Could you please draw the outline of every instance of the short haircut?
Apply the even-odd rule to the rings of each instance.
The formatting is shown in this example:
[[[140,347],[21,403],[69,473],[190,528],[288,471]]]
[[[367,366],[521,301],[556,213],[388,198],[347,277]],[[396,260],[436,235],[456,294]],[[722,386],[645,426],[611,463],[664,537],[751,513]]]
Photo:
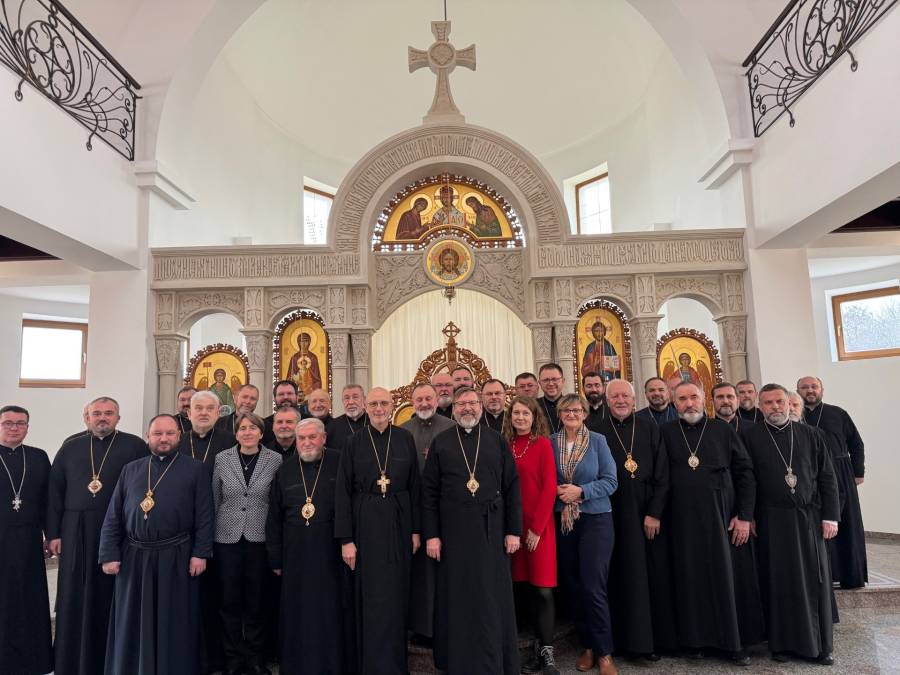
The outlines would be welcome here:
[[[521,380],[528,379],[532,379],[537,381],[537,377],[534,373],[525,371],[519,374],[515,377],[514,381],[516,384]]]
[[[583,374],[581,380],[582,387],[584,386],[586,379],[592,377],[600,377],[602,382],[602,377],[599,373],[592,371]]]
[[[506,391],[506,385],[500,380],[496,378],[491,378],[484,382],[481,386],[482,391],[487,385],[494,384],[499,384]]]
[[[27,409],[23,407],[16,405],[7,405],[0,408],[0,416],[4,413],[13,413],[22,414],[26,415],[26,420],[30,422],[30,415]]]
[[[657,376],[655,376],[647,379],[644,383],[644,390],[646,391],[647,387],[649,386],[651,382],[658,381],[662,382],[664,385],[668,386],[666,382],[661,378]]]
[[[248,383],[239,387],[238,392],[239,393],[245,389],[249,388],[253,388],[259,395],[259,388],[255,385]]]
[[[190,385],[186,385],[181,388],[177,393],[178,396],[189,391],[196,392],[197,390],[196,388]]]
[[[634,387],[630,381],[620,378],[615,378],[605,383],[605,387],[608,391],[609,387],[614,384],[624,384],[631,395],[635,397],[636,393]]]
[[[693,386],[697,387],[701,394],[702,397],[705,393],[703,386],[693,382],[682,381],[677,384],[672,391],[674,396],[679,389],[685,386]]]
[[[177,420],[174,415],[166,413],[161,413],[156,415],[151,418],[148,424],[148,430],[150,429],[155,421],[162,418],[167,418],[171,420],[175,425],[177,431],[180,435],[180,426]]]
[[[539,374],[543,374],[546,370],[557,370],[562,376],[563,372],[562,367],[558,364],[554,362],[550,362],[543,365],[539,368]]]
[[[452,374],[461,370],[466,371],[471,376],[473,376],[472,370],[463,365],[456,365],[450,372],[451,376],[453,375]]]
[[[305,418],[298,421],[296,428],[298,430],[302,427],[311,425],[316,427],[317,431],[320,433],[326,433],[325,425],[320,419],[313,417]]]
[[[300,410],[293,406],[279,407],[273,414],[273,423],[276,416],[281,413],[287,412],[291,412],[295,417],[298,422],[302,416]]]
[[[515,438],[517,433],[512,424],[512,420],[511,413],[513,406],[517,404],[524,406],[531,412],[533,419],[530,437],[533,438],[549,436],[550,428],[545,414],[535,398],[524,396],[514,396],[511,401],[508,409],[510,413],[505,416],[502,424],[501,435],[511,444]]]
[[[279,387],[286,386],[290,386],[295,394],[299,393],[297,384],[293,381],[289,380],[278,380],[273,387],[273,397],[275,396]]]
[[[797,389],[799,389],[800,382],[804,379],[814,379],[819,383],[820,389],[824,387],[822,380],[816,376],[807,375],[802,377],[798,379],[797,384]]]
[[[262,419],[254,413],[249,412],[245,412],[236,414],[234,426],[236,430],[245,419],[250,422],[259,429],[261,434],[265,434],[265,425]]]
[[[208,400],[217,404],[220,405],[220,400],[217,395],[212,392],[208,390],[200,390],[195,393],[191,398],[191,406],[193,406],[195,402],[201,402],[204,400]]]
[[[462,395],[469,393],[474,393],[478,399],[480,404],[480,398],[474,388],[465,386],[463,386],[456,390],[453,395],[453,400],[454,404]]]
[[[754,389],[755,391],[756,387],[756,386],[754,382],[748,379],[745,379],[738,381],[735,386],[735,390],[738,386],[747,385],[751,385]]]
[[[576,403],[581,406],[586,415],[589,411],[589,407],[584,397],[575,393],[568,393],[570,394],[565,394],[558,399],[556,407],[557,412],[557,416],[559,416],[560,411]]]
[[[431,383],[427,382],[418,382],[413,388],[411,392],[414,395],[416,391],[422,388],[428,388],[432,390],[436,395],[437,393],[435,387]]]
[[[112,403],[115,407],[118,414],[119,409],[119,404],[114,398],[107,396],[100,396],[90,401],[89,406],[93,406],[94,404],[107,402]]]
[[[711,391],[711,395],[714,396],[718,390],[726,388],[732,388],[737,395],[735,384],[734,386],[730,382],[724,381],[719,383],[718,383],[713,386]]]
[[[768,383],[762,387],[759,391],[760,398],[763,393],[774,391],[782,391],[789,400],[791,392],[787,388],[780,384],[774,383]]]
[[[364,388],[361,384],[351,383],[346,385],[342,389],[342,394],[348,391],[353,389],[357,389],[361,392],[364,397],[366,393]]]

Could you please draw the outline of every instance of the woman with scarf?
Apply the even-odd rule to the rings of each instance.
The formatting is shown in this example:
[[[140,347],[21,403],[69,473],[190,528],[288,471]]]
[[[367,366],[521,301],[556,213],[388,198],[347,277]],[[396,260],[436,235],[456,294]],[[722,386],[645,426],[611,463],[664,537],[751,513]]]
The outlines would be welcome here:
[[[607,582],[614,536],[610,497],[617,487],[616,468],[604,436],[588,430],[584,423],[588,413],[587,402],[578,394],[566,394],[558,400],[557,409],[562,425],[560,431],[551,437],[557,470],[557,485],[556,515],[559,580],[574,618],[578,636],[584,650],[576,663],[576,668],[582,672],[590,671],[598,663],[600,675],[615,675],[618,671],[612,658],[613,644],[607,590]]]

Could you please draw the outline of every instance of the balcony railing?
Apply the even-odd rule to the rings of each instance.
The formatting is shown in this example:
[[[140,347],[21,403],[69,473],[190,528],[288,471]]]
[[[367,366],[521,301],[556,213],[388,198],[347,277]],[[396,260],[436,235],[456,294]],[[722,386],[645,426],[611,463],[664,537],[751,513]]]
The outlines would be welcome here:
[[[850,68],[855,73],[859,63],[849,48],[896,4],[897,0],[792,0],[744,62],[743,67],[750,67],[746,74],[750,94],[755,137],[759,137],[786,112],[789,116],[790,126],[794,127],[795,119],[792,109],[795,102],[846,52],[851,57]]]
[[[27,82],[90,131],[85,147],[91,151],[93,138],[99,138],[129,160],[134,160],[135,123],[138,83],[58,0],[0,0],[0,61],[20,78],[14,96],[20,102],[23,98],[23,85]]]

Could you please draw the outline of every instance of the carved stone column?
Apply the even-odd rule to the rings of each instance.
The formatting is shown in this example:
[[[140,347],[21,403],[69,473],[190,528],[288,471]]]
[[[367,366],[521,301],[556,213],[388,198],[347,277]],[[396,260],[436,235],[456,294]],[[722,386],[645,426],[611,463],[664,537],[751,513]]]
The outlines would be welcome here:
[[[636,404],[639,408],[646,405],[646,400],[643,389],[643,383],[648,379],[657,375],[657,363],[656,348],[659,320],[663,317],[656,315],[633,318],[630,322],[632,333],[632,346],[634,374],[633,380],[636,396]]]
[[[560,365],[563,371],[563,392],[575,392],[577,388],[575,369],[575,360],[573,349],[575,322],[555,322],[553,326],[555,353],[556,362]]]
[[[343,388],[349,381],[349,366],[348,359],[349,339],[350,337],[348,332],[329,331],[329,337],[331,349],[332,363],[332,389],[331,393],[332,405],[332,410],[335,410],[335,405],[340,402],[341,393]]]
[[[735,383],[747,378],[747,360],[746,341],[747,321],[745,316],[726,316],[715,319],[724,338],[725,352],[723,362],[725,380]]]
[[[158,413],[176,413],[176,392],[180,388],[182,375],[184,367],[182,356],[182,345],[188,340],[185,336],[172,334],[155,336],[158,376]]]
[[[271,412],[273,404],[272,396],[273,332],[265,329],[245,329],[239,331],[245,336],[249,366],[249,383],[254,385],[259,389],[260,397],[256,410],[264,416]]]
[[[533,347],[534,367],[534,373],[537,374],[540,368],[544,365],[552,361],[552,325],[547,324],[531,325]]]
[[[351,352],[352,356],[353,370],[352,374],[354,382],[364,387],[367,391],[372,386],[371,379],[371,364],[370,360],[371,348],[371,338],[373,331],[368,330],[366,331],[355,331],[350,334]]]

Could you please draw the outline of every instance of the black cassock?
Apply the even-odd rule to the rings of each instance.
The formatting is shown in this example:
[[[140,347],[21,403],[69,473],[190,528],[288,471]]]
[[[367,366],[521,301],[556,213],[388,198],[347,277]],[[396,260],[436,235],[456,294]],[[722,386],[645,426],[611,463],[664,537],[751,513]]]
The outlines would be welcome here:
[[[282,602],[280,646],[280,674],[285,675],[340,675],[356,671],[353,611],[353,598],[351,574],[341,558],[341,544],[334,537],[334,507],[335,489],[341,452],[326,448],[320,462],[302,462],[296,453],[285,459],[272,485],[267,521],[266,538],[271,568],[282,570]],[[316,510],[308,525],[300,512],[305,503],[306,494],[300,472],[301,467]]]
[[[56,675],[103,673],[109,617],[115,578],[103,573],[97,558],[101,526],[119,475],[126,464],[148,454],[147,444],[139,437],[125,432],[116,431],[102,439],[89,434],[78,436],[63,444],[55,456],[50,473],[46,536],[48,540],[61,539],[56,606],[55,651]],[[93,446],[93,463],[103,488],[94,495],[87,488],[93,477],[91,469],[91,446]]]
[[[663,522],[658,535],[651,541],[647,539],[644,530],[645,516],[663,520],[669,492],[669,466],[658,428],[653,422],[630,415],[621,422],[610,415],[598,429],[605,437],[617,467],[618,488],[611,497],[615,537],[608,582],[612,624],[616,649],[633,654],[647,654],[675,649],[677,645],[672,587],[672,578],[668,552],[669,540],[668,523]],[[632,457],[638,466],[633,476],[624,466],[627,460],[626,448],[633,448]]]
[[[486,410],[484,410],[478,424],[486,426],[499,434],[502,432],[502,428],[506,414],[505,410],[498,415],[495,415]]]
[[[838,535],[826,543],[829,554],[833,581],[840,582],[842,588],[861,588],[868,582],[867,557],[865,545],[865,535],[857,485],[854,478],[863,478],[865,474],[864,444],[855,425],[847,412],[838,406],[821,403],[813,409],[804,408],[804,419],[806,423],[819,429],[824,435],[831,457],[838,485],[840,502],[840,525]]]
[[[585,421],[585,426],[592,431],[603,434],[603,430],[609,417],[609,412],[605,401],[602,401],[596,408],[589,406],[589,410],[588,415]]]
[[[822,520],[839,520],[838,488],[829,452],[821,435],[813,428],[793,422],[780,430],[762,422],[746,432],[745,439],[754,467],[757,485],[756,514],[760,579],[767,622],[769,649],[773,652],[789,652],[809,658],[831,653],[833,648],[833,596],[828,558],[822,532]],[[787,482],[785,461],[789,462],[797,481],[793,495]],[[791,461],[791,438],[793,434],[793,457]]]
[[[735,431],[724,421],[704,417],[697,425],[691,425],[681,420],[664,424],[660,429],[670,466],[670,498],[666,522],[669,526],[679,644],[686,648],[699,649],[708,647],[734,652],[763,639],[764,628],[753,539],[738,548],[731,543],[731,533],[727,529],[732,517],[747,521],[753,519],[756,485],[749,455]],[[705,421],[707,425],[697,454],[700,464],[695,470],[688,465],[690,450],[697,447]]]
[[[755,406],[749,410],[747,410],[739,406],[736,414],[744,420],[754,423],[760,423],[764,421],[764,417],[761,411]]]
[[[5,675],[33,675],[47,673],[53,670],[53,660],[47,579],[43,551],[43,532],[45,525],[48,483],[50,464],[47,454],[40,449],[24,445],[14,449],[0,445],[0,453],[10,473],[17,490],[22,483],[21,504],[17,512],[13,507],[14,492],[5,471],[0,465],[0,671]]]
[[[220,611],[222,602],[220,585],[214,559],[209,559],[206,571],[199,579],[200,591],[202,643],[200,673],[207,673],[222,669],[224,662],[224,650],[222,642],[223,630]],[[217,424],[202,438],[194,429],[189,433],[182,436],[178,451],[203,463],[211,486],[216,454],[235,446],[237,442],[232,433],[234,414],[219,418]]]
[[[434,648],[435,666],[454,675],[481,673],[511,675],[520,673],[516,622],[509,557],[505,551],[504,539],[506,535],[522,536],[522,506],[518,475],[512,455],[505,441],[496,433],[480,425],[468,433],[459,428],[453,428],[436,435],[426,461],[423,479],[423,540],[440,537],[442,545],[437,577]],[[470,476],[463,451],[479,485],[474,496],[467,487]],[[480,437],[477,466],[474,461]]]
[[[210,478],[200,462],[173,453],[167,456],[153,456],[132,462],[124,468],[111,499],[101,532],[99,554],[100,563],[119,561],[122,567],[116,578],[106,651],[106,674],[113,675],[197,675],[200,666],[199,583],[200,577],[189,577],[190,557],[209,558],[213,555],[214,513]],[[148,489],[148,464],[155,505],[145,518],[140,506]],[[168,471],[157,486],[157,481],[168,467]]]
[[[421,485],[413,437],[408,431],[391,425],[382,432],[371,426],[355,434],[348,442],[341,458],[339,475],[335,491],[335,535],[342,543],[353,542],[358,549],[354,581],[358,667],[360,673],[403,674],[407,673],[407,624],[412,534],[420,532]],[[384,494],[376,481],[380,478],[379,462],[390,482]],[[388,440],[391,453],[387,456]]]
[[[358,431],[368,426],[368,417],[366,413],[362,413],[364,414],[355,420],[345,414],[333,419],[327,430],[326,446],[342,452],[348,440]]]

